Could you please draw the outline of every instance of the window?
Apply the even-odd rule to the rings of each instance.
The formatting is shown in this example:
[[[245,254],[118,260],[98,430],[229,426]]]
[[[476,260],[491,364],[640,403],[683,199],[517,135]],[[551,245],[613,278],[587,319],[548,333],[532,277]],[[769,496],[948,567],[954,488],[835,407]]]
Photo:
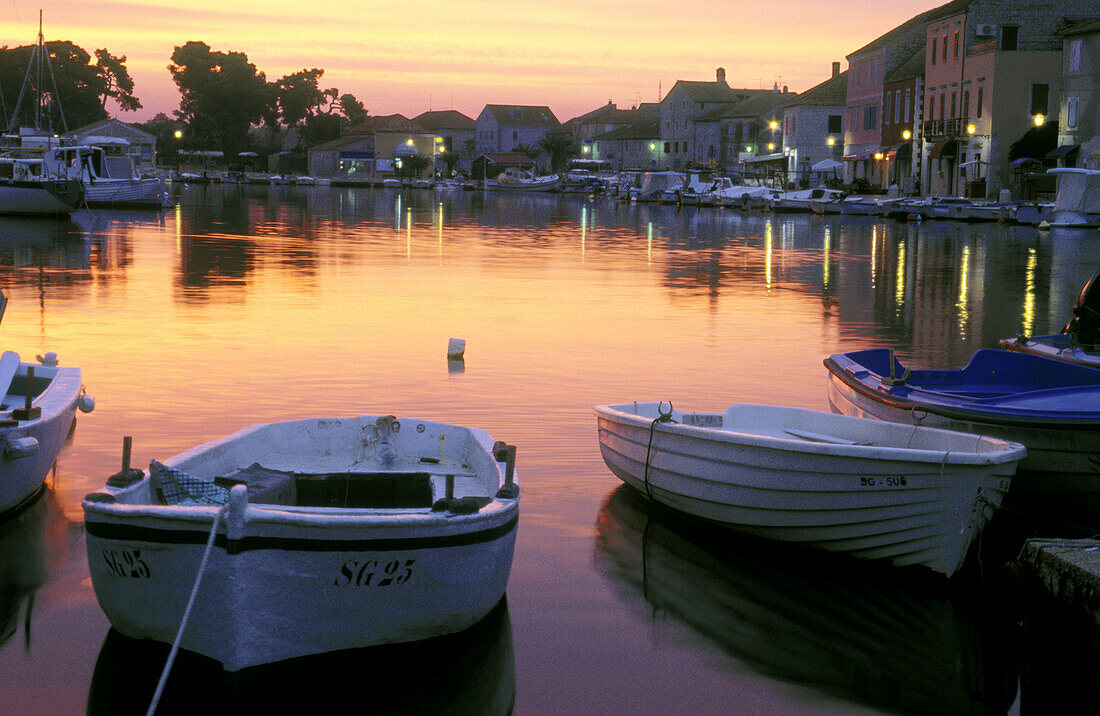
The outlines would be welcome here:
[[[828,115],[828,133],[833,134],[842,132],[842,115]]]
[[[1007,51],[1014,51],[1018,49],[1019,31],[1019,26],[1003,25],[1001,29],[1001,49]]]
[[[977,96],[976,117],[980,119],[983,115],[983,97],[984,87],[978,86]]]
[[[948,49],[948,36],[946,32],[944,32],[941,38],[942,42],[942,59],[945,63],[947,61]]]
[[[669,154],[670,152],[670,142],[665,141],[663,145],[664,154]]]
[[[905,93],[904,116],[904,121],[907,122],[910,120],[910,112],[911,90],[906,88]]]
[[[962,96],[962,112],[961,116],[964,118],[969,118],[969,114],[970,90],[964,90]]]
[[[715,150],[714,145],[709,145],[709,152],[708,156],[712,158],[713,158],[715,154]]]
[[[518,131],[513,130],[513,140],[518,140]]]
[[[1078,98],[1070,98],[1067,103],[1067,128],[1074,129],[1077,127],[1078,121],[1078,108],[1079,102]]]
[[[877,105],[870,105],[864,108],[864,119],[863,130],[872,130],[877,128],[877,112],[878,108]]]
[[[883,114],[883,126],[890,124],[891,120],[891,113],[890,111],[892,106],[891,99],[891,93],[887,91],[885,99]]]
[[[931,64],[935,65],[937,61],[937,50],[938,42],[937,37],[933,36],[932,40],[931,51]]]
[[[895,123],[902,121],[901,116],[901,91],[899,90],[894,93],[895,97],[895,101],[893,114]],[[908,94],[908,90],[906,90],[906,94]]]
[[[929,95],[928,112],[928,119],[930,120],[934,119],[935,101],[935,97],[934,93]]]
[[[960,32],[957,28],[954,30],[953,41],[953,59],[958,59],[959,55]]]
[[[1069,42],[1068,49],[1067,74],[1076,74],[1080,73],[1081,69],[1082,43],[1082,39],[1074,39]]]
[[[945,119],[946,103],[946,93],[941,91],[939,98],[939,119],[941,120]]]
[[[1031,85],[1031,93],[1030,114],[1033,116],[1039,114],[1048,115],[1048,107],[1049,85],[1044,83],[1036,83]]]
[[[956,112],[957,106],[957,91],[952,91],[950,96],[951,100],[950,107],[950,118],[954,119],[958,116]]]

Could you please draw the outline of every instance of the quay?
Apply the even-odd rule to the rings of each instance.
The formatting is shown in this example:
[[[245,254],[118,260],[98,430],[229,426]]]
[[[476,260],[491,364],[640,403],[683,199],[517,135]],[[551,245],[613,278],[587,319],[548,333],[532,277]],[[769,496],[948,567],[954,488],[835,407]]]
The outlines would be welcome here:
[[[1022,670],[1020,675],[1022,700],[1049,707],[1058,706],[1052,711],[1066,713],[1100,713],[1100,539],[1056,539],[1034,538],[1026,542],[1015,564],[1021,600],[1018,616],[1021,626]],[[1075,688],[1065,689],[1065,684],[1073,684]]]

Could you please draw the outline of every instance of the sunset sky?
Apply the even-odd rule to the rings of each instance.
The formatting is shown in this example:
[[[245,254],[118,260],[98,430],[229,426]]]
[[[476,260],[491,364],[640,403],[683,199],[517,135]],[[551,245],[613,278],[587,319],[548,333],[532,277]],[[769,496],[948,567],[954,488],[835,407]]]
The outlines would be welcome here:
[[[302,68],[324,68],[323,86],[355,94],[373,115],[399,113],[411,117],[429,109],[455,109],[475,118],[486,103],[549,105],[561,122],[613,100],[621,108],[657,100],[678,80],[713,80],[716,67],[725,67],[730,86],[755,88],[787,85],[793,91],[802,91],[827,78],[832,60],[846,65],[844,56],[914,15],[946,0],[773,0],[768,3],[714,0],[679,3],[668,0],[539,0],[421,2],[324,0],[317,2],[278,0],[251,2],[152,0],[11,0],[0,12],[3,45],[18,46],[35,41],[39,9],[43,9],[45,41],[70,40],[91,53],[99,47],[126,58],[143,110],[119,116],[125,120],[142,121],[178,108],[178,93],[166,68],[174,48],[192,40],[205,42],[217,51],[242,51],[271,81]],[[19,88],[4,88],[3,93],[15,95]]]

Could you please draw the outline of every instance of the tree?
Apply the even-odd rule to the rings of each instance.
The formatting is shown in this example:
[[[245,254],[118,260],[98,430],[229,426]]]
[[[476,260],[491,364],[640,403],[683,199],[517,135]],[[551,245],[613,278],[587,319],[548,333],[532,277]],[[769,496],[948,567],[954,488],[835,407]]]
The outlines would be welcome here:
[[[134,95],[134,83],[125,65],[127,60],[126,56],[117,57],[112,55],[105,49],[97,49],[95,52],[97,73],[103,84],[101,95],[101,106],[106,110],[107,99],[114,99],[122,111],[135,111],[142,108],[141,102]]]
[[[105,103],[107,97],[115,98],[124,111],[140,108],[140,103],[133,94],[133,84],[125,67],[126,57],[113,57],[106,49],[96,51],[97,65],[91,65],[92,56],[82,48],[68,41],[44,43],[47,57],[35,57],[32,67],[32,57],[38,45],[0,48],[0,87],[9,88],[2,97],[5,120],[10,128],[28,127],[61,131],[74,128],[107,118]],[[20,88],[19,95],[13,92],[13,88]],[[16,113],[18,104],[18,116],[9,116]]]
[[[348,122],[349,126],[354,126],[367,119],[368,113],[363,104],[356,99],[351,93],[345,93],[339,97],[339,104],[341,112]]]
[[[264,76],[241,52],[215,52],[204,42],[192,41],[175,48],[168,68],[181,94],[180,107],[174,114],[188,125],[189,145],[196,147],[219,148],[228,156],[234,156],[247,145],[249,132],[252,125],[264,122],[273,127],[277,122],[276,95]]]
[[[578,150],[570,135],[561,133],[549,133],[537,142],[536,147],[549,157],[552,172],[559,172],[568,168],[569,161],[578,155]]]
[[[324,73],[323,69],[314,68],[304,70],[283,77],[276,81],[275,88],[280,117],[287,127],[295,127],[317,112],[325,103],[326,95],[319,88],[319,80]]]
[[[399,174],[404,176],[419,177],[432,163],[431,157],[417,153],[400,158],[401,164]]]

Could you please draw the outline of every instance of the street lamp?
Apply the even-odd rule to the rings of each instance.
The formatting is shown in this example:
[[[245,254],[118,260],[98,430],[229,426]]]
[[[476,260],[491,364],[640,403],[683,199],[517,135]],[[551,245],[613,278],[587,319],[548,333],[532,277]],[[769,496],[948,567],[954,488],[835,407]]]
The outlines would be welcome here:
[[[183,134],[181,130],[177,129],[174,133],[174,137],[177,139],[181,139]]]
[[[911,139],[912,135],[912,133],[909,129],[905,129],[902,133],[902,138],[907,141]]]
[[[769,152],[773,152],[775,148],[775,146],[774,142],[770,142],[769,144],[768,142],[767,148]]]
[[[966,130],[969,135],[974,135],[976,132],[976,125],[973,123],[971,123],[967,125]]]
[[[1042,127],[1045,121],[1045,117],[1042,113],[1038,113],[1034,115],[1033,120],[1035,127]]]
[[[826,143],[829,147],[833,147],[836,143],[836,138],[831,136],[827,138]]]
[[[774,119],[770,121],[768,126],[770,130],[774,131],[778,129],[778,122]]]
[[[876,161],[880,161],[882,160],[884,156],[882,152],[875,152],[873,156]]]

